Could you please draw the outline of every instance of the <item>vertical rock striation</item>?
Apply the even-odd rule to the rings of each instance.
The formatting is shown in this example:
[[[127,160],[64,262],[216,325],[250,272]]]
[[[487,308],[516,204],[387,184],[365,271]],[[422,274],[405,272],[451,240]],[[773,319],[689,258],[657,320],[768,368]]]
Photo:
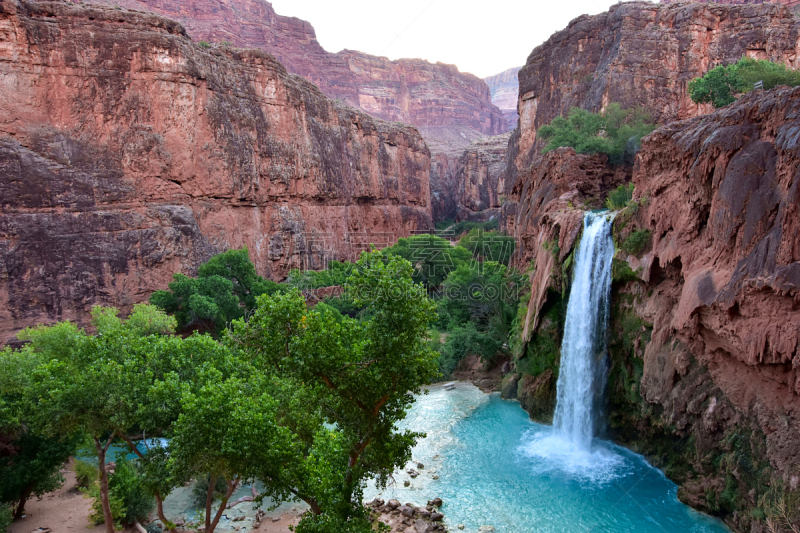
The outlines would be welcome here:
[[[204,49],[191,41],[180,24],[153,14],[62,2],[0,0],[0,321],[0,340],[7,341],[17,329],[57,318],[84,321],[92,305],[102,303],[126,308],[166,285],[174,272],[189,272],[213,253],[232,247],[248,246],[259,273],[278,279],[295,266],[322,266],[327,258],[349,259],[370,244],[383,245],[413,231],[431,229],[429,187],[430,153],[416,129],[382,121],[326,98],[313,84],[289,73],[272,55],[255,50]]]
[[[458,219],[473,219],[477,216],[483,217],[499,215],[499,210],[507,193],[505,183],[506,161],[510,133],[502,135],[483,138],[472,143],[460,157],[456,174],[456,181],[458,185],[458,202],[460,209]]]

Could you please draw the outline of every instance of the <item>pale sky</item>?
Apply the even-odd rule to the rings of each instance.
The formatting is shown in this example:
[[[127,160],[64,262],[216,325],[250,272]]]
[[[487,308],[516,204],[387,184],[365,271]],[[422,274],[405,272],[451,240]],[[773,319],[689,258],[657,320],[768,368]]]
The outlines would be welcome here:
[[[318,40],[327,51],[336,52],[346,48],[393,59],[412,57],[458,65],[460,71],[484,77],[524,64],[531,51],[555,32],[564,28],[573,19],[583,14],[596,14],[605,11],[618,1],[599,0],[437,0],[270,0],[277,14],[296,17],[309,21],[315,28]]]

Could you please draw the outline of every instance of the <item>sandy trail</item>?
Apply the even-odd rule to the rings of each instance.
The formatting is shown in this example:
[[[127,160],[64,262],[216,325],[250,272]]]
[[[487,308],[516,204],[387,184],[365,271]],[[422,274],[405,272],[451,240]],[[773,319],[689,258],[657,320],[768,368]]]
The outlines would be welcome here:
[[[40,533],[40,530],[48,529],[53,533],[104,533],[104,526],[91,526],[87,518],[91,512],[92,498],[87,498],[77,489],[75,476],[71,460],[61,472],[66,481],[62,488],[46,495],[40,500],[34,498],[26,503],[26,514],[24,518],[15,522],[7,529],[7,533]],[[295,514],[288,513],[274,518],[266,517],[259,527],[247,530],[263,533],[289,533],[289,525],[296,525],[299,519]],[[123,533],[135,533],[136,529],[128,528]],[[241,532],[247,531],[243,526]]]

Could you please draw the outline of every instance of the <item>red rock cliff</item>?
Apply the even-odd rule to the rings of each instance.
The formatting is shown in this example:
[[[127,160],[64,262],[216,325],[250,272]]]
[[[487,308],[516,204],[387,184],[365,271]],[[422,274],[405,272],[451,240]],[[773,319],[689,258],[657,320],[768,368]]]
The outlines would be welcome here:
[[[514,67],[496,75],[484,78],[490,89],[493,103],[502,111],[506,121],[507,130],[510,131],[516,128],[518,119],[517,106],[519,91],[519,87],[518,74],[522,67]]]
[[[613,436],[647,455],[680,485],[679,498],[694,506],[718,515],[738,531],[767,531],[766,518],[777,516],[779,503],[796,501],[800,493],[800,271],[800,145],[800,89],[780,89],[752,92],[736,103],[712,114],[669,124],[644,139],[633,170],[634,203],[616,216],[614,237],[619,246],[615,261],[610,342],[610,430]],[[564,264],[581,229],[582,212],[575,206],[601,202],[608,189],[626,177],[606,166],[601,156],[578,156],[570,149],[560,149],[536,158],[536,164],[521,174],[513,193],[517,202],[512,225],[519,240],[516,266],[535,265],[525,339],[529,339],[538,326],[538,312],[551,290],[562,291]],[[633,252],[626,243],[634,233],[645,238]],[[795,521],[800,513],[790,507],[788,516]]]
[[[14,331],[41,321],[68,319],[82,321],[93,304],[112,304],[126,308],[166,285],[174,272],[189,272],[212,253],[232,247],[248,246],[259,273],[277,278],[299,264],[319,267],[327,257],[349,258],[367,243],[385,244],[412,231],[431,228],[429,192],[430,153],[418,132],[410,127],[386,123],[330,100],[304,79],[290,74],[268,53],[250,50],[206,50],[190,41],[181,25],[156,15],[67,3],[0,0],[0,329],[0,340],[7,341]]]
[[[612,6],[606,14],[579,17],[532,52],[520,73],[519,105],[520,127],[512,143],[511,174],[525,168],[535,154],[536,134],[539,128],[576,106],[596,112],[613,101],[627,107],[643,106],[648,109],[655,120],[662,124],[711,111],[692,102],[687,93],[688,82],[716,65],[735,62],[744,55],[781,62],[800,69],[800,21],[785,7],[771,4],[730,6],[713,4],[682,3],[666,5],[638,2],[627,2]]]
[[[794,7],[800,5],[800,0],[691,0],[700,3],[713,3],[730,5],[759,4],[771,3],[785,5],[789,7]],[[680,1],[687,1],[685,0],[660,0],[660,3],[665,4],[676,3]]]

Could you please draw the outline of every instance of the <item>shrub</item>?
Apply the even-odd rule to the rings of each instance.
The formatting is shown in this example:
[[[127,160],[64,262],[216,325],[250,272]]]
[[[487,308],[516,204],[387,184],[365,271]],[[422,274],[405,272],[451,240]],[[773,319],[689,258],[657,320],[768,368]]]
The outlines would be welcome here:
[[[632,200],[634,189],[634,184],[632,183],[627,186],[622,185],[611,191],[606,200],[606,207],[610,210],[617,210],[624,209]]]
[[[622,249],[632,255],[636,256],[644,249],[649,241],[651,234],[651,230],[637,230],[630,234],[621,246]]]
[[[78,487],[82,489],[89,489],[98,480],[98,471],[97,467],[84,461],[76,460],[74,465],[74,469],[76,476],[76,482]]]
[[[547,143],[544,152],[561,147],[573,147],[577,153],[585,154],[602,153],[607,155],[613,164],[632,164],[640,139],[654,130],[656,126],[651,120],[649,113],[642,109],[623,109],[619,104],[611,103],[603,113],[594,113],[578,108],[572,108],[566,117],[557,117],[550,124],[540,128],[539,134]]]
[[[800,71],[788,69],[783,65],[768,61],[742,58],[736,64],[725,66],[718,66],[712,69],[702,77],[692,80],[689,84],[688,88],[690,96],[695,103],[711,103],[717,108],[728,105],[736,100],[738,95],[754,90],[754,83],[763,82],[763,89],[768,90],[780,85],[796,86],[800,85]]]
[[[115,472],[109,477],[109,499],[113,516],[115,520],[115,527],[122,530],[121,525],[132,524],[137,521],[144,521],[154,507],[154,497],[143,488],[136,463],[121,458],[117,462]],[[89,518],[96,525],[104,522],[99,491],[98,490],[92,507],[93,513]]]
[[[194,502],[197,507],[204,508],[206,501],[210,477],[209,475],[196,479],[192,490],[192,494]],[[218,476],[215,481],[214,494],[214,498],[220,498],[224,496],[227,490],[227,481],[223,476]]]
[[[463,247],[470,251],[474,257],[479,257],[486,261],[494,261],[507,266],[513,253],[516,242],[514,238],[497,232],[487,231],[481,228],[476,228],[471,230],[459,240],[459,246]]]
[[[201,47],[207,49],[211,47],[210,43],[209,43],[206,41],[201,41],[197,44]]]
[[[446,342],[441,349],[439,361],[440,370],[445,377],[451,375],[460,361],[465,357],[472,354],[477,355],[486,365],[490,364],[502,346],[502,342],[488,333],[481,332],[476,329],[475,325],[470,322],[463,326],[454,328],[448,337]]]
[[[0,533],[5,533],[7,528],[12,522],[12,511],[11,507],[5,504],[0,504]]]

